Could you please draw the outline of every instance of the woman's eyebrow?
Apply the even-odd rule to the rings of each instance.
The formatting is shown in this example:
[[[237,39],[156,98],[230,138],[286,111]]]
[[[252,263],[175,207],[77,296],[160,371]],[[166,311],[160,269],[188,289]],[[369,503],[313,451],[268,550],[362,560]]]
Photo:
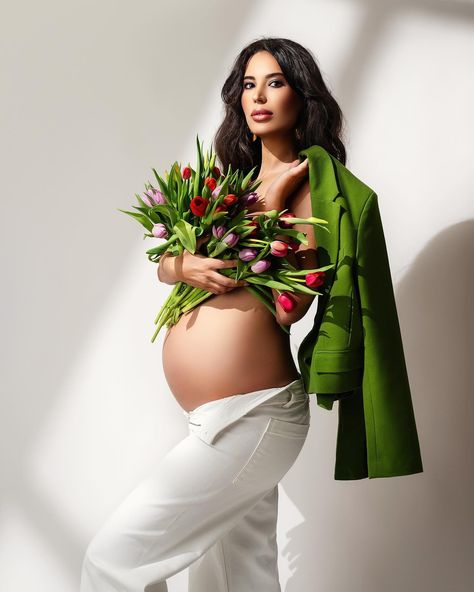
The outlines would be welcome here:
[[[283,76],[283,73],[281,72],[276,72],[274,73],[268,74],[263,78],[267,79],[273,76],[279,75]],[[255,77],[253,76],[248,75],[243,77],[244,80],[248,78],[248,79],[252,79],[255,80]]]

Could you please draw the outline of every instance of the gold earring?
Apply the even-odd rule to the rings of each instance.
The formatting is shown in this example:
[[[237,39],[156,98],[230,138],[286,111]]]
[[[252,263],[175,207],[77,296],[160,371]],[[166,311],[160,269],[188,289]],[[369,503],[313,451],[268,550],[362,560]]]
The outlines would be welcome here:
[[[256,134],[254,132],[253,134],[252,141],[255,141],[257,138]]]

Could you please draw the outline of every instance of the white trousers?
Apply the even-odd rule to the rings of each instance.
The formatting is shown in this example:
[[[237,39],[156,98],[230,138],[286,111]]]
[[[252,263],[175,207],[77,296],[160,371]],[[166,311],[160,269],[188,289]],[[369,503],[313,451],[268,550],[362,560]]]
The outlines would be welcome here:
[[[82,564],[80,592],[168,592],[166,579],[189,566],[189,592],[281,592],[277,562],[276,528],[278,505],[278,483],[294,463],[304,444],[310,424],[309,398],[301,377],[286,385],[227,397],[205,403],[190,412],[183,411],[188,420],[189,434],[167,453],[150,476],[139,484],[123,501],[89,543]]]

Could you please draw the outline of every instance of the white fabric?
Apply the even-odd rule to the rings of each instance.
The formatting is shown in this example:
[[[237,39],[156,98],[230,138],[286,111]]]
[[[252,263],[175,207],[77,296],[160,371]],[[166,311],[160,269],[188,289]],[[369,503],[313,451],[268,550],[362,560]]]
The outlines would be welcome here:
[[[301,377],[286,385],[227,397],[206,403],[184,414],[188,419],[189,435],[176,445],[161,459],[153,473],[133,490],[108,519],[89,544],[83,560],[80,592],[168,592],[166,579],[189,566],[189,591],[194,592],[281,592],[278,576],[276,534],[278,499],[278,483],[294,463],[304,444],[310,424],[309,398]]]

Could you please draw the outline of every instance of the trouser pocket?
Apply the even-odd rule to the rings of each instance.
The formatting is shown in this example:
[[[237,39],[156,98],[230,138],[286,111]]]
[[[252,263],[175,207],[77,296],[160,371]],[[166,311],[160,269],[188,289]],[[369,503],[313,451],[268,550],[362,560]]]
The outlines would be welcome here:
[[[253,450],[233,479],[233,485],[242,484],[269,487],[279,481],[293,465],[303,446],[307,436],[310,423],[296,423],[273,417],[269,417],[262,434]]]

